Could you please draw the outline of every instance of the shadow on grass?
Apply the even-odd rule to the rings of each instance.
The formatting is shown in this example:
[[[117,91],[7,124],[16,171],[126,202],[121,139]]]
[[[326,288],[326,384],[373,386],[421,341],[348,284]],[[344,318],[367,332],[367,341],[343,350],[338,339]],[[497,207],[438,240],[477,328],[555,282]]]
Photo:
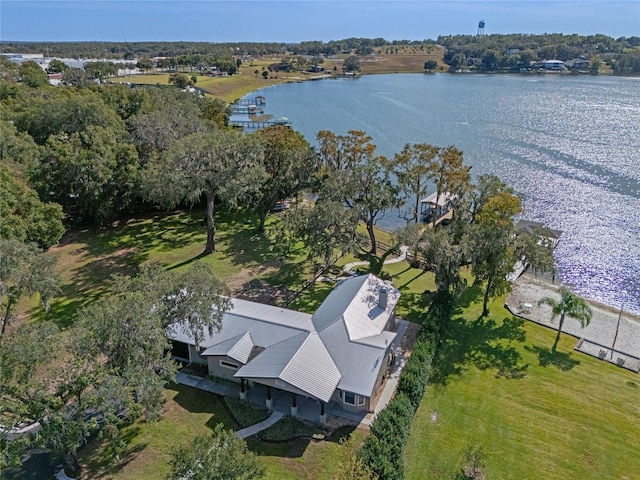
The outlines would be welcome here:
[[[259,440],[253,437],[246,439],[248,449],[260,456],[272,456],[286,458],[301,458],[312,440],[308,438],[301,438],[284,442],[267,442]]]
[[[121,443],[122,450],[117,450],[114,444],[99,437],[92,438],[86,446],[80,450],[80,454],[81,462],[84,466],[83,470],[86,478],[94,478],[103,477],[117,473],[121,471],[143,451],[147,448],[148,442],[142,442],[131,445],[143,431],[139,425],[130,425],[122,428],[118,439]]]
[[[168,267],[167,266],[167,270],[173,270],[184,266],[189,265],[194,262],[207,256],[208,255],[203,252],[191,258]]]
[[[527,346],[524,348],[528,351],[536,354],[538,358],[541,367],[553,366],[563,371],[568,371],[580,364],[580,361],[571,357],[571,352],[559,352],[557,351],[553,352],[550,348],[534,346],[533,347]]]
[[[272,241],[266,233],[257,231],[259,220],[257,215],[251,212],[246,211],[236,212],[231,213],[223,212],[217,220],[217,227],[220,232],[219,241],[225,245],[224,249],[225,255],[230,258],[232,264],[240,265],[244,265],[253,263],[262,264],[276,257],[272,251]]]
[[[525,338],[524,320],[516,317],[505,317],[500,323],[489,317],[480,317],[473,321],[469,321],[460,316],[452,319],[443,335],[443,340],[437,352],[433,372],[429,381],[435,384],[446,385],[451,376],[461,376],[469,367],[473,366],[481,370],[495,369],[498,377],[517,379],[525,377],[529,365],[520,363],[521,354],[510,342],[523,342]]]

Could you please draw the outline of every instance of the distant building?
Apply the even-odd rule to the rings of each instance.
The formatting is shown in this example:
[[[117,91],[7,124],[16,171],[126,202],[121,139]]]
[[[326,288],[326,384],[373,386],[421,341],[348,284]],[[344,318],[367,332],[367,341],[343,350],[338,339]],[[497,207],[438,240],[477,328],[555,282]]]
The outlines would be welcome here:
[[[573,70],[573,69],[580,70],[585,70],[590,68],[590,64],[589,60],[578,58],[577,59],[573,59],[566,62],[565,65],[567,68]]]
[[[547,60],[544,62],[544,66],[543,68],[547,70],[558,71],[563,70],[564,66],[564,62],[563,62],[559,60]]]
[[[48,63],[48,59],[47,59],[41,54],[33,54],[11,53],[2,53],[2,55],[7,58],[14,63],[21,64],[27,61],[32,61],[42,66],[46,63]]]

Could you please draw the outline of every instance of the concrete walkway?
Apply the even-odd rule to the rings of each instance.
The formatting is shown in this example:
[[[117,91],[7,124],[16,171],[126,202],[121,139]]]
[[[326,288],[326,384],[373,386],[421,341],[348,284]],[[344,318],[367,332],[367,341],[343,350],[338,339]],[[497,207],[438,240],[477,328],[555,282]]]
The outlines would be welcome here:
[[[372,421],[378,413],[384,410],[394,395],[396,390],[399,377],[402,370],[406,362],[406,359],[401,347],[401,343],[409,324],[409,322],[405,320],[397,320],[398,326],[397,335],[392,343],[391,348],[395,355],[396,360],[390,375],[387,381],[374,408],[374,414],[370,421]]]
[[[398,263],[406,260],[409,248],[408,246],[401,246],[400,249],[401,254],[397,257],[389,259],[384,262],[385,265],[388,264]],[[360,262],[353,262],[346,265],[343,267],[344,272],[351,275],[355,273],[352,268],[359,266],[369,265],[370,262],[362,261]]]
[[[227,395],[238,396],[239,388],[228,384],[223,384],[201,377],[180,372],[176,373],[176,383],[188,386],[213,393],[225,396]]]
[[[242,439],[244,439],[256,434],[272,426],[276,423],[283,418],[284,414],[280,412],[273,412],[270,417],[263,421],[240,430],[235,433]]]

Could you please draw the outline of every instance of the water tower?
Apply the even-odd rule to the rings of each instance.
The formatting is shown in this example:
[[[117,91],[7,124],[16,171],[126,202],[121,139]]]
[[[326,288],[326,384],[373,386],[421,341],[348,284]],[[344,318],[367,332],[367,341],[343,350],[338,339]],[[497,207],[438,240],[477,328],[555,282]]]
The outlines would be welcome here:
[[[485,22],[486,21],[482,20],[480,22],[479,20],[477,36],[483,36],[484,34]]]

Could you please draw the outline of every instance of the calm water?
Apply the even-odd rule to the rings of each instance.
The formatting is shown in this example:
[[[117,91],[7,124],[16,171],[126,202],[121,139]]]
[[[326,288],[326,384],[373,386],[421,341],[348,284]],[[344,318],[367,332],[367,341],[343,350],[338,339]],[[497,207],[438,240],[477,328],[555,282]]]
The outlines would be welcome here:
[[[524,218],[543,222],[550,227],[564,232],[555,254],[561,280],[580,294],[618,308],[624,303],[625,309],[640,313],[640,78],[546,76],[416,75],[368,75],[357,80],[345,79],[317,81],[271,87],[261,92],[267,99],[266,111],[276,116],[286,116],[313,145],[318,130],[326,129],[342,135],[351,129],[363,130],[373,137],[379,153],[391,156],[407,143],[428,143],[441,146],[455,145],[464,152],[465,163],[472,166],[474,176],[489,173],[497,175],[526,197]],[[388,214],[379,225],[392,230],[404,222],[394,214]]]

